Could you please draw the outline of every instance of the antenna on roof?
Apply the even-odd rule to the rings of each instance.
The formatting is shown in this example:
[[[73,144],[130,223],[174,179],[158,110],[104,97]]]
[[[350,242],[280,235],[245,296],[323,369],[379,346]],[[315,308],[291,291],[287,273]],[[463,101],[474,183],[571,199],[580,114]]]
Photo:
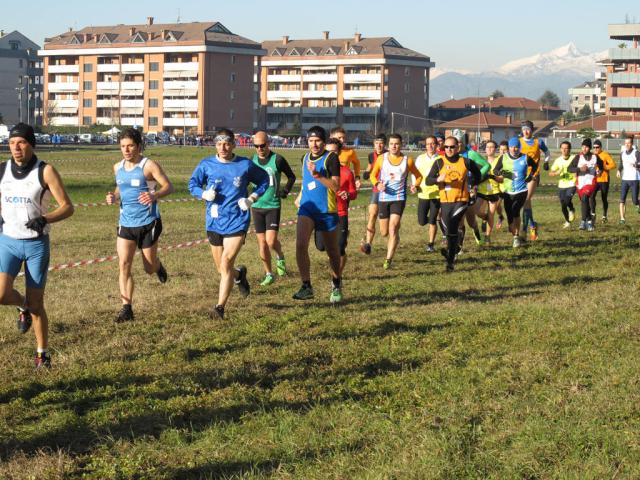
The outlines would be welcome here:
[[[177,23],[180,23],[180,9],[178,9]]]

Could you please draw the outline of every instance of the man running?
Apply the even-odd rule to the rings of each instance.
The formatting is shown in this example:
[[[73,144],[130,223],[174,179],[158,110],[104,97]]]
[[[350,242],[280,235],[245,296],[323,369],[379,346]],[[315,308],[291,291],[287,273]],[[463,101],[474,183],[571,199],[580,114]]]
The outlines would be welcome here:
[[[533,136],[534,125],[531,121],[527,120],[522,123],[521,129],[522,135],[520,138],[520,152],[528,156],[534,160],[536,165],[533,171],[533,181],[527,183],[527,188],[528,192],[524,207],[523,222],[523,226],[524,234],[527,235],[527,228],[529,228],[529,233],[530,239],[534,241],[538,239],[538,228],[533,216],[532,199],[540,181],[540,173],[542,152],[544,155],[544,169],[549,170],[550,151],[543,140]]]
[[[158,241],[162,231],[162,223],[157,201],[173,192],[173,186],[160,165],[142,155],[144,148],[142,135],[138,129],[126,128],[120,136],[120,147],[123,159],[114,165],[113,170],[116,181],[116,188],[114,192],[107,192],[106,203],[112,205],[119,201],[120,205],[120,212],[116,244],[119,261],[119,284],[122,306],[115,320],[117,323],[134,320],[132,305],[134,282],[131,270],[136,249],[140,249],[144,270],[149,275],[156,274],[161,283],[167,283],[167,272],[158,257]]]
[[[275,279],[272,270],[272,261],[271,250],[276,253],[276,270],[279,277],[287,274],[284,254],[278,236],[281,213],[281,199],[286,199],[295,182],[296,177],[286,159],[280,155],[270,150],[270,140],[265,131],[257,131],[253,137],[253,143],[256,151],[252,159],[253,163],[264,170],[269,177],[269,186],[266,191],[252,206],[251,210],[259,248],[259,253],[266,274],[260,283],[261,287],[271,285]],[[287,184],[280,189],[281,176],[283,172],[287,176]]]
[[[553,177],[558,176],[558,193],[562,211],[565,221],[563,225],[565,229],[569,228],[575,217],[575,209],[572,202],[572,199],[576,192],[576,181],[575,174],[567,171],[572,161],[571,152],[571,143],[567,141],[563,141],[560,147],[561,151],[561,155],[555,159],[548,174]]]
[[[269,186],[269,178],[266,171],[247,158],[237,156],[232,152],[235,148],[235,135],[230,129],[219,129],[214,139],[217,154],[203,159],[197,166],[189,181],[189,190],[193,197],[206,201],[205,225],[213,259],[220,277],[218,300],[211,315],[223,320],[225,311],[225,307],[234,283],[238,286],[241,296],[246,297],[250,292],[250,285],[247,279],[247,270],[245,266],[234,267],[235,260],[245,240],[250,221],[250,208]],[[256,186],[252,193],[248,196],[248,187],[251,182]]]
[[[445,156],[436,159],[427,177],[426,185],[438,185],[441,204],[441,215],[447,238],[447,248],[440,250],[446,260],[446,271],[451,273],[454,269],[454,262],[459,250],[459,227],[464,218],[471,196],[481,179],[481,174],[476,164],[469,159],[461,156],[458,152],[459,142],[456,137],[451,136],[446,138],[444,144]]]
[[[595,198],[597,181],[597,177],[603,169],[603,162],[597,155],[591,152],[592,143],[590,138],[585,138],[582,143],[581,153],[575,156],[568,168],[568,171],[576,174],[576,189],[581,201],[582,220],[579,227],[580,230],[586,230],[592,232],[594,229],[594,221]]]
[[[528,193],[527,184],[533,181],[535,170],[537,164],[534,159],[520,152],[520,138],[514,137],[508,141],[509,153],[500,157],[494,170],[495,180],[502,183],[504,206],[506,212],[509,225],[509,230],[513,237],[512,248],[518,248],[522,246],[522,240],[520,236],[520,212],[526,200]]]
[[[378,212],[379,193],[376,186],[378,179],[370,177],[371,170],[379,157],[388,151],[385,148],[387,142],[386,135],[382,133],[376,136],[374,140],[374,151],[369,154],[368,159],[368,165],[366,170],[363,175],[364,180],[370,180],[372,184],[372,193],[369,202],[367,224],[365,237],[360,247],[361,251],[367,255],[371,253],[371,248],[375,234],[376,223]]]
[[[394,132],[389,138],[389,152],[379,157],[370,175],[379,179],[376,185],[379,192],[379,208],[380,232],[383,237],[388,237],[386,259],[382,266],[385,270],[390,268],[400,240],[399,233],[402,215],[406,204],[406,196],[407,179],[410,171],[414,176],[415,180],[411,187],[411,192],[415,193],[422,180],[422,176],[415,166],[412,158],[402,154],[402,136]]]
[[[603,162],[603,169],[597,179],[596,192],[600,191],[603,209],[602,223],[607,223],[608,219],[608,195],[610,183],[610,171],[616,168],[616,164],[609,152],[602,150],[602,141],[598,139],[593,142],[593,148],[594,152]],[[596,206],[596,197],[594,197],[594,216],[593,220],[595,224]]]
[[[33,323],[37,346],[35,357],[35,368],[51,367],[51,359],[47,352],[48,342],[48,318],[44,304],[44,294],[50,257],[49,233],[51,225],[73,215],[74,208],[65,190],[62,180],[54,167],[38,159],[34,152],[36,141],[34,130],[30,125],[19,123],[10,130],[9,143],[11,159],[0,164],[0,207],[2,214],[2,229],[0,235],[0,304],[18,307],[19,317],[17,322],[18,330],[24,335]],[[14,282],[24,263],[26,291],[24,296],[14,289]],[[52,195],[58,205],[56,209],[49,211],[49,202]]]
[[[491,169],[488,175],[488,179],[480,183],[478,187],[478,198],[475,206],[475,214],[483,220],[484,243],[491,244],[491,235],[494,225],[494,219],[500,200],[500,194],[501,192],[500,185],[495,179],[494,170],[500,157],[497,154],[497,143],[493,140],[488,140],[485,146],[486,159],[489,164]]]
[[[620,212],[620,219],[619,224],[625,225],[626,201],[627,194],[631,189],[632,202],[637,208],[640,214],[640,206],[638,196],[640,172],[640,153],[635,149],[632,138],[629,137],[624,139],[624,146],[621,154],[621,158],[618,166],[617,177],[621,179],[621,188],[619,212]]]
[[[310,274],[309,243],[314,230],[321,232],[323,243],[329,259],[332,279],[331,303],[339,303],[343,298],[340,271],[340,253],[338,245],[338,220],[336,194],[340,186],[340,164],[337,154],[326,151],[326,131],[321,126],[314,126],[307,131],[309,152],[304,155],[302,161],[302,187],[295,204],[299,207],[296,235],[296,258],[302,282],[301,288],[292,297],[297,300],[306,300],[314,297]]]
[[[445,140],[445,136],[441,133],[436,133],[435,135],[437,142],[437,146],[436,151],[439,155],[444,157],[445,153],[444,144]]]
[[[429,225],[428,230],[428,243],[426,249],[428,253],[435,252],[435,240],[437,233],[437,221],[440,210],[440,198],[438,186],[436,185],[427,186],[425,182],[428,175],[434,163],[440,156],[436,151],[437,145],[437,139],[433,135],[426,137],[425,143],[426,151],[417,157],[415,164],[422,177],[422,181],[418,193],[418,224],[421,226]]]
[[[360,174],[361,168],[360,161],[355,150],[346,147],[346,131],[341,127],[335,127],[331,130],[330,137],[338,140],[342,146],[340,153],[339,160],[341,165],[349,167],[353,172],[355,179],[357,189],[359,189],[361,184],[360,179]]]

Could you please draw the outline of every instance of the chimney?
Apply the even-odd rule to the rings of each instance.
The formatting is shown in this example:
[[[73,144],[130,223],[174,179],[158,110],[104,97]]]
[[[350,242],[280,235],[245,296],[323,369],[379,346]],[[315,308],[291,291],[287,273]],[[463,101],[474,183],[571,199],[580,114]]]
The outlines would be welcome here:
[[[361,37],[362,38],[360,33],[355,33],[354,40],[355,43],[359,43],[361,41]]]
[[[289,41],[289,37],[288,35],[284,35],[283,37],[282,35],[282,43],[283,45],[287,45]]]
[[[150,16],[148,17],[147,18],[147,24],[148,26],[152,26],[154,21],[154,17]]]
[[[84,36],[84,42],[86,43],[90,41],[91,39],[91,34],[87,33],[85,33]]]
[[[348,41],[347,40],[344,44],[344,49],[345,53],[349,50],[350,46],[350,42]]]
[[[507,121],[508,124],[512,124],[512,115],[510,114],[508,114],[506,115]]]
[[[166,38],[166,31],[167,30],[163,29],[161,31],[161,40],[165,40]]]
[[[130,36],[134,36],[136,32],[136,31],[135,27],[131,27],[129,30],[129,32]]]
[[[73,27],[69,27],[68,30],[69,32],[73,32]]]
[[[324,40],[328,40],[329,38],[329,33],[331,32],[327,31],[323,31],[322,34],[323,32],[323,38]]]

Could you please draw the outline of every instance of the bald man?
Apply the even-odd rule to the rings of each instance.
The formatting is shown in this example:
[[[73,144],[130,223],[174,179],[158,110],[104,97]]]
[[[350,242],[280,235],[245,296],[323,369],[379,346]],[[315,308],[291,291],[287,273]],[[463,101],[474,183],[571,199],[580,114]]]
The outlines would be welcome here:
[[[252,205],[252,213],[260,255],[265,272],[265,276],[259,285],[266,286],[271,285],[275,279],[272,271],[271,250],[276,253],[276,270],[279,276],[286,276],[286,266],[284,254],[278,236],[281,212],[281,199],[286,199],[295,182],[296,177],[287,161],[280,155],[270,150],[270,143],[268,135],[263,131],[258,131],[253,137],[253,143],[256,151],[252,159],[255,164],[265,170],[269,177],[269,186],[266,192]],[[287,182],[284,187],[280,188],[281,173],[286,174]]]

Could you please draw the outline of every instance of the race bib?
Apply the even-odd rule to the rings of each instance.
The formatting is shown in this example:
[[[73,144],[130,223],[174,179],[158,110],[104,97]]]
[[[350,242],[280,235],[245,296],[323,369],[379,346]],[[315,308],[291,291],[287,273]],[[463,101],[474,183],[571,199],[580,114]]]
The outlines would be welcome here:
[[[210,210],[210,216],[213,218],[217,218],[218,216],[218,204],[215,204],[215,203],[211,205]]]
[[[308,190],[310,190],[310,191],[316,188],[316,184],[315,181],[311,181],[313,182],[309,182],[307,185]]]
[[[140,179],[131,179],[131,186],[134,187],[139,187],[140,185]]]
[[[491,184],[489,183],[488,182],[486,188],[488,193],[491,193],[493,190],[493,188]]]

